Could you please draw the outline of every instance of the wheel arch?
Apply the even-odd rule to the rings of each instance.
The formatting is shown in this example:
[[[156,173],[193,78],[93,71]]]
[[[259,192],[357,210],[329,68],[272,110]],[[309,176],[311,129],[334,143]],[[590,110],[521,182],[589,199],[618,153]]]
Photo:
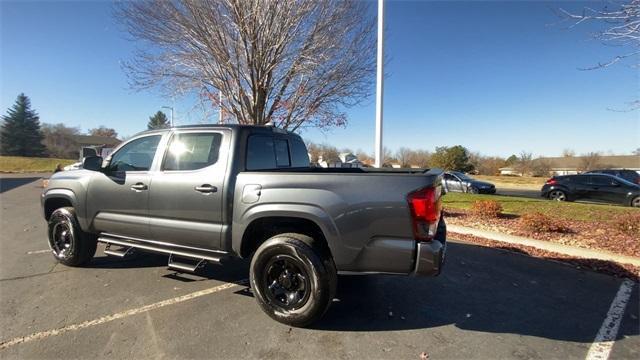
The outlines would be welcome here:
[[[58,208],[67,206],[75,208],[77,212],[77,200],[75,194],[71,190],[63,189],[53,189],[46,192],[43,196],[43,206],[44,216],[46,220],[49,220],[52,213]]]
[[[252,219],[242,231],[241,235],[234,237],[233,247],[235,252],[239,255],[244,258],[250,257],[253,252],[265,241],[275,235],[283,233],[298,233],[307,235],[314,239],[315,243],[324,254],[332,257],[331,246],[331,235],[327,236],[327,230],[314,219],[302,214],[269,214]]]

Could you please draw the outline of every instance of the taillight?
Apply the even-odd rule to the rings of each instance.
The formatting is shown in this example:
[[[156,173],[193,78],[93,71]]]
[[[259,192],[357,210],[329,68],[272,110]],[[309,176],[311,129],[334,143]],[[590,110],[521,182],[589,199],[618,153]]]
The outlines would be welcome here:
[[[414,238],[419,241],[429,241],[433,239],[436,233],[441,213],[441,187],[427,187],[408,194],[407,198],[412,218]]]
[[[557,180],[554,178],[550,178],[552,179],[548,179],[546,182],[547,185],[553,185],[557,184]]]

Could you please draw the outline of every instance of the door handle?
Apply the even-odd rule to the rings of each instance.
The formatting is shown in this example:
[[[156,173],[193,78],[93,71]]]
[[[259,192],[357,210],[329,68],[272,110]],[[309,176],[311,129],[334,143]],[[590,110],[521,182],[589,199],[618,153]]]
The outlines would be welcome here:
[[[143,191],[148,189],[148,186],[145,184],[141,183],[137,183],[131,186],[131,188],[132,190],[137,191]]]
[[[202,184],[204,185],[194,187],[194,190],[205,194],[213,193],[217,192],[217,188],[214,186],[207,184]]]

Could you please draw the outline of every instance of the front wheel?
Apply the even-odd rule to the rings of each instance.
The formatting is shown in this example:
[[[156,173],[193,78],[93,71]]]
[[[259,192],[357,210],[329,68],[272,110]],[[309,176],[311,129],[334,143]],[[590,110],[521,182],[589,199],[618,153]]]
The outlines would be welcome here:
[[[80,227],[76,218],[74,209],[71,207],[64,207],[56,210],[52,213],[48,223],[48,237],[49,245],[55,258],[60,262],[69,266],[81,266],[90,261],[95,254],[97,246],[97,237],[93,234],[86,233]]]
[[[311,237],[305,235],[293,233],[275,235],[260,246],[253,257],[250,269],[250,281],[252,289],[257,301],[265,313],[275,320],[288,325],[299,327],[304,327],[319,319],[327,310],[335,294],[337,279],[336,268],[330,256],[317,245]]]
[[[473,194],[477,194],[479,193],[479,189],[473,186],[470,186],[467,191],[469,193]]]
[[[633,207],[640,208],[640,196],[634,197],[631,201],[630,205]]]

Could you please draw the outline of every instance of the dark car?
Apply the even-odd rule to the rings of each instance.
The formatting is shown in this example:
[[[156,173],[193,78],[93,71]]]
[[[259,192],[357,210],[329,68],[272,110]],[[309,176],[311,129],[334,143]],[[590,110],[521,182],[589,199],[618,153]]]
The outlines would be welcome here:
[[[449,172],[445,172],[443,182],[447,192],[461,192],[479,194],[477,193],[494,194],[496,191],[494,184],[477,180],[472,178],[462,172],[453,171]]]
[[[552,200],[561,201],[588,200],[592,201],[622,204],[627,206],[640,207],[640,186],[621,178],[606,174],[583,174],[579,175],[557,176],[550,178],[541,189],[541,196]]]
[[[586,172],[588,174],[592,174],[596,173],[603,174],[607,174],[622,178],[632,183],[636,184],[640,184],[640,175],[637,171],[625,169],[616,169],[618,170],[610,169],[604,169],[600,170],[594,170]]]

